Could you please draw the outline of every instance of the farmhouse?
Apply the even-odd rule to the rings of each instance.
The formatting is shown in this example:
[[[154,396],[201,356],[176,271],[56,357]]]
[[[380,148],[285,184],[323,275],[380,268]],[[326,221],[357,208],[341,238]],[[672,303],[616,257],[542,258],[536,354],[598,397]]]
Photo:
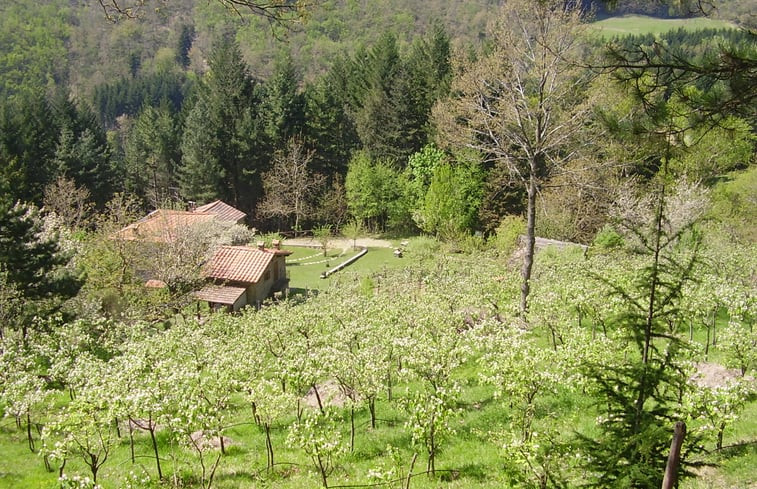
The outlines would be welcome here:
[[[217,200],[210,203],[193,208],[192,212],[196,214],[204,214],[208,213],[214,215],[218,221],[241,224],[246,216],[244,212],[220,200]]]
[[[207,248],[202,249],[202,243],[197,242],[190,231],[204,230],[202,226],[211,226],[205,230],[212,233],[213,226],[219,224],[223,227],[241,223],[245,217],[245,213],[221,201],[216,201],[197,207],[190,205],[190,210],[157,209],[138,221],[118,231],[113,238],[129,241],[137,241],[157,255],[173,255],[171,259],[157,260],[162,265],[168,263],[185,270],[190,274],[200,272],[207,282],[206,286],[194,294],[200,300],[208,302],[212,308],[236,311],[247,305],[259,306],[261,302],[275,293],[285,291],[288,286],[285,259],[291,252],[280,249],[280,241],[274,241],[273,248],[268,250],[261,242],[257,247],[239,246],[220,246],[213,251],[208,260]],[[159,288],[166,287],[166,282],[161,279],[161,268],[138,271],[146,279],[145,286]]]
[[[247,305],[259,306],[261,302],[275,293],[285,291],[289,281],[286,272],[285,257],[292,253],[281,249],[279,240],[274,240],[272,249],[266,249],[261,241],[256,248],[245,246],[220,246],[202,270],[210,283],[195,293],[197,298],[208,302],[212,309],[226,309],[230,311],[237,311]]]
[[[157,209],[138,221],[127,226],[116,233],[116,237],[125,240],[136,240],[148,242],[167,243],[175,241],[180,234],[186,230],[195,226],[217,222],[225,224],[240,224],[244,219],[246,215],[243,211],[237,209],[219,200],[198,207],[190,206],[190,210]]]
[[[209,212],[179,211],[180,210],[157,209],[138,221],[123,228],[115,234],[115,238],[131,241],[139,241],[155,243],[173,243],[181,233],[192,227],[210,223],[216,219],[216,215]]]

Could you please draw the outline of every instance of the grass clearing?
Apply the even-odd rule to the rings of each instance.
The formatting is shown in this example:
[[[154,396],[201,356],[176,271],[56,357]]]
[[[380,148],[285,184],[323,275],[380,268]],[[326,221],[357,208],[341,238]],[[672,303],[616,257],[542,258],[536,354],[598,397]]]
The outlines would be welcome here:
[[[651,34],[659,34],[681,28],[692,31],[706,29],[736,28],[735,24],[725,21],[707,18],[675,19],[662,19],[645,16],[633,15],[627,15],[618,17],[613,17],[594,22],[590,25],[601,37],[608,38],[617,36]]]
[[[296,294],[305,294],[309,291],[327,290],[335,281],[352,280],[358,280],[357,275],[368,275],[372,273],[379,273],[383,270],[401,268],[409,264],[411,257],[397,258],[392,248],[370,247],[365,255],[342,270],[325,278],[321,278],[321,274],[356,256],[361,250],[350,247],[345,250],[341,248],[329,249],[325,258],[322,251],[315,248],[299,246],[286,246],[286,249],[294,252],[287,259],[287,269],[290,279],[290,292]]]

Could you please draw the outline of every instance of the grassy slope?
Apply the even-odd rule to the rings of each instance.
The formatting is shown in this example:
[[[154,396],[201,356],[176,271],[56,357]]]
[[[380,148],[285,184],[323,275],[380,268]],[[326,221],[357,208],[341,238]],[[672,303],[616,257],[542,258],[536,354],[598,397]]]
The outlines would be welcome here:
[[[485,488],[502,488],[512,486],[506,470],[505,454],[492,438],[492,433],[509,431],[513,416],[508,401],[492,399],[492,387],[480,384],[477,366],[473,362],[460,370],[459,377],[465,386],[460,404],[461,414],[453,423],[456,433],[442,448],[437,461],[441,479],[434,481],[422,475],[414,478],[411,485],[415,489],[480,487]],[[222,461],[213,487],[222,489],[268,487],[283,489],[300,489],[317,487],[317,478],[308,459],[301,451],[287,448],[285,441],[289,419],[273,426],[273,443],[278,464],[273,473],[267,473],[264,436],[253,422],[249,405],[238,397],[234,402],[226,434],[235,442]],[[403,426],[405,415],[397,410],[397,405],[380,400],[377,406],[379,422],[376,430],[370,430],[367,409],[357,411],[357,431],[355,451],[342,457],[330,481],[334,485],[368,484],[376,481],[367,476],[372,470],[393,471],[401,476],[407,473],[413,454],[408,432]],[[756,482],[753,467],[757,457],[757,401],[752,400],[736,423],[726,431],[724,452],[708,454],[706,460],[721,466],[706,469],[700,478],[683,482],[682,489],[722,489],[734,487],[750,487]],[[41,458],[28,452],[24,431],[17,430],[11,417],[0,421],[0,488],[55,488],[56,474],[46,472]],[[590,430],[596,419],[587,396],[569,392],[560,392],[538,399],[536,431],[548,429],[566,433]],[[105,489],[124,487],[125,479],[131,471],[138,477],[144,472],[155,478],[155,466],[150,449],[148,434],[136,434],[137,463],[130,462],[128,437],[123,437],[102,470],[101,479]],[[358,280],[366,274],[380,274],[384,267],[406,265],[408,258],[396,259],[390,249],[374,249],[358,265],[323,281],[317,278],[325,264],[291,266],[293,286],[310,281],[327,286],[331,280]],[[197,475],[197,461],[191,451],[167,445],[165,437],[160,436],[163,468],[166,473],[178,473],[191,488],[193,474]],[[320,260],[313,249],[293,248],[292,259],[303,258],[302,263]],[[71,459],[67,466],[67,473],[87,474],[81,462]],[[421,472],[425,467],[426,455],[419,453],[414,472]],[[349,436],[348,414],[345,409],[342,435],[345,442]],[[388,445],[397,448],[397,457],[392,457],[387,451]],[[455,260],[479,259],[457,253]],[[403,386],[395,386],[395,397],[404,394]],[[346,257],[335,259],[341,250],[329,254],[335,263]],[[62,393],[58,402],[65,402],[66,395]],[[699,339],[704,333],[697,330],[695,338]]]
[[[658,34],[677,29],[682,28],[689,30],[699,30],[709,28],[735,28],[735,25],[729,22],[705,18],[681,19],[659,19],[650,17],[634,15],[628,15],[626,16],[614,17],[595,22],[591,25],[600,32],[605,37],[628,35],[646,34],[647,33]]]

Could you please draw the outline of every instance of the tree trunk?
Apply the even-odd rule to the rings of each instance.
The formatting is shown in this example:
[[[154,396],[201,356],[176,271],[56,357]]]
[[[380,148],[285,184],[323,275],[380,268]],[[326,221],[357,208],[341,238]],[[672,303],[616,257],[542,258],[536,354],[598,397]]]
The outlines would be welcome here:
[[[716,447],[718,451],[722,449],[723,445],[723,443],[724,431],[726,427],[726,423],[722,422],[718,427],[718,429]]]
[[[527,191],[527,221],[525,251],[523,264],[521,272],[522,280],[521,287],[520,310],[521,318],[525,321],[528,308],[528,296],[530,292],[530,281],[532,270],[535,247],[535,217],[536,213],[537,177],[532,170]]]
[[[323,407],[321,398],[318,391],[317,387],[315,383],[311,384],[318,404],[318,406],[322,414],[325,412]]]
[[[368,402],[369,409],[370,415],[371,428],[374,429],[376,428],[376,417],[375,402],[375,398],[371,398]]]
[[[267,423],[264,424],[266,439],[266,444],[268,463],[268,469],[272,469],[274,465],[274,455],[270,431],[270,425]]]
[[[157,470],[159,478],[162,482],[163,478],[161,469],[157,441],[155,435],[155,430],[156,426],[152,420],[151,414],[148,420],[148,426],[150,433],[152,444],[153,449],[156,461]]]
[[[351,428],[350,437],[350,452],[354,452],[355,429],[354,414],[354,406],[355,405],[351,406],[350,417]]]
[[[387,400],[391,402],[393,400],[392,383],[391,367],[387,372],[386,384],[387,388]]]
[[[129,435],[130,447],[130,452],[131,460],[132,464],[135,463],[134,440],[133,435],[133,429],[132,420],[130,416],[127,418],[128,420]]]
[[[713,347],[717,346],[716,322],[717,314],[717,309],[714,309],[712,313],[712,318],[711,322],[712,326],[712,345]]]
[[[28,444],[29,448],[32,453],[35,453],[35,445],[31,430],[31,424],[30,415],[28,411],[27,410],[26,419],[26,428]]]
[[[429,442],[430,448],[429,453],[428,470],[431,477],[435,477],[435,451],[436,446],[435,433],[435,423],[432,417],[430,427],[430,437]]]
[[[633,429],[633,434],[640,433],[644,405],[649,396],[647,382],[648,372],[650,361],[650,354],[654,321],[658,310],[657,305],[657,293],[660,282],[660,257],[662,249],[663,222],[665,186],[661,187],[655,217],[655,226],[653,258],[649,288],[649,295],[644,326],[644,339],[641,362],[642,366],[638,395],[635,406],[635,413]]]
[[[98,456],[95,454],[89,453],[90,459],[90,468],[92,475],[94,484],[96,485],[97,483],[97,476],[99,468],[98,461]]]
[[[320,455],[316,455],[316,459],[322,480],[323,486],[324,488],[328,488],[328,482],[327,477],[326,468],[324,464]]]
[[[414,452],[409,469],[406,480],[405,489],[409,489],[410,487],[410,483],[414,467],[417,457],[418,454]]]

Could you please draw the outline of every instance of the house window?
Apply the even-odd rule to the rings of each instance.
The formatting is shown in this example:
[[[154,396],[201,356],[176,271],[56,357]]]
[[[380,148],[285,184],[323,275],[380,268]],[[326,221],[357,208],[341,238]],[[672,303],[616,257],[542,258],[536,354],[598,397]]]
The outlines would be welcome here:
[[[271,275],[270,274],[270,270],[266,270],[265,274],[264,275],[264,280],[269,280]]]

